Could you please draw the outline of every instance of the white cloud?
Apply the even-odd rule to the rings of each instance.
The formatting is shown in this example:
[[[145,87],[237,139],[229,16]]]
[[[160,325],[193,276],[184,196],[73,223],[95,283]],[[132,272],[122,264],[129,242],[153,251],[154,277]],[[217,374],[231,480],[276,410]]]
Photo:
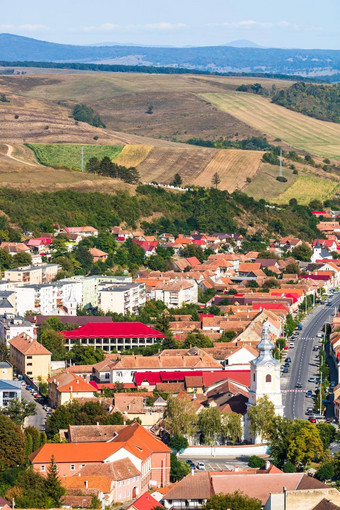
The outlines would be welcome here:
[[[39,24],[33,24],[13,25],[7,24],[9,25],[3,24],[1,25],[0,26],[0,31],[4,32],[5,31],[21,31],[28,32],[49,31],[53,30],[52,28],[45,25]]]
[[[292,23],[283,20],[275,22],[264,22],[252,20],[243,20],[235,22],[225,22],[220,24],[214,25],[216,26],[232,28],[244,30],[259,29],[269,29],[276,28],[296,31],[300,30],[307,31],[315,31],[322,30],[318,27],[305,27]]]
[[[170,31],[175,30],[182,29],[187,27],[187,25],[180,23],[174,24],[166,22],[158,22],[160,23],[144,24],[137,24],[119,25],[111,23],[106,23],[101,25],[95,26],[90,26],[79,28],[75,28],[70,31],[75,32],[89,32],[93,33],[108,32],[112,32],[121,31],[126,32],[138,30],[155,31]]]

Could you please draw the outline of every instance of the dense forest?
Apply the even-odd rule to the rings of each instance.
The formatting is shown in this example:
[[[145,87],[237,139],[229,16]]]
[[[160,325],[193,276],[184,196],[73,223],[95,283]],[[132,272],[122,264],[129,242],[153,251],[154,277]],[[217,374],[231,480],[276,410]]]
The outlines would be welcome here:
[[[295,235],[308,240],[317,235],[316,220],[312,215],[309,207],[298,205],[294,199],[289,205],[277,207],[267,207],[265,200],[256,201],[245,194],[238,191],[231,194],[217,189],[194,188],[184,193],[175,193],[158,187],[139,185],[134,196],[124,191],[119,191],[113,195],[96,192],[82,192],[71,190],[64,190],[53,192],[26,192],[8,188],[0,188],[0,208],[8,217],[11,224],[16,224],[20,229],[35,232],[52,232],[55,223],[65,226],[91,225],[103,231],[123,223],[135,229],[140,223],[147,233],[168,232],[175,234],[199,230],[203,232],[239,232],[245,234],[255,228],[267,234]],[[148,220],[154,213],[159,213],[156,219]]]
[[[336,122],[340,123],[340,84],[328,85],[316,85],[299,82],[286,89],[280,91],[272,98],[272,102],[290,109],[321,120]]]

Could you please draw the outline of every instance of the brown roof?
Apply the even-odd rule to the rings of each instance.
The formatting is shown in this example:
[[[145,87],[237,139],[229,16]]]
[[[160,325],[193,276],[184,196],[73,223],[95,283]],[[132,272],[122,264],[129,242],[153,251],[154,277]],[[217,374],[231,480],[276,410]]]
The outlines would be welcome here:
[[[203,377],[201,376],[186,376],[185,379],[185,384],[187,388],[190,387],[203,387]]]
[[[176,383],[158,383],[156,384],[156,388],[158,391],[167,393],[172,394],[177,394],[181,392],[181,391],[185,391],[185,386],[183,382],[178,382]]]
[[[89,464],[82,468],[80,473],[83,478],[90,476],[99,474],[113,480],[117,481],[127,479],[136,476],[140,475],[140,472],[135,466],[129,458],[125,458],[114,462],[101,464],[100,467],[93,465]]]
[[[9,341],[10,345],[12,346],[20,352],[25,355],[49,355],[52,353],[36,340],[33,339],[29,336],[24,333],[20,334]]]
[[[189,474],[184,478],[177,484],[165,495],[164,500],[170,500],[203,499],[209,499],[211,495],[210,483],[210,479],[209,472],[194,472],[193,474]]]
[[[340,508],[340,506],[339,506],[324,498],[314,507],[313,508],[312,510],[339,510]]]
[[[92,495],[83,496],[73,495],[66,495],[68,496],[64,496],[62,501],[63,503],[66,507],[79,508],[90,508],[92,501]]]
[[[126,426],[124,425],[84,425],[86,426],[78,425],[69,425],[68,431],[68,435],[69,441],[73,443],[84,442],[105,442],[109,441],[120,431]]]
[[[245,415],[247,411],[247,407],[248,397],[245,396],[241,394],[239,394],[232,397],[223,405],[218,408],[218,409],[221,413],[225,412],[226,413],[235,413],[243,415]]]
[[[100,474],[103,470],[97,466],[97,474],[93,475],[84,475],[83,477],[81,472],[79,475],[64,477],[61,480],[64,487],[69,490],[70,489],[77,489],[81,490],[88,489],[97,489],[104,493],[110,493],[111,489],[112,479],[111,479],[104,475]]]
[[[115,410],[124,413],[133,413],[135,414],[146,413],[146,410],[144,406],[144,399],[148,396],[152,396],[152,393],[144,394],[132,393],[128,394],[122,393],[115,393],[114,398]]]

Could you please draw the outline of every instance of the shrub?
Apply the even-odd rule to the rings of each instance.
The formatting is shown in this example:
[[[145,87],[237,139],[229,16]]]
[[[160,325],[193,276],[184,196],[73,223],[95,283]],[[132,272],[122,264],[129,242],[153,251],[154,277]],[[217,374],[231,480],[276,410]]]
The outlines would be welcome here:
[[[14,116],[15,119],[18,119],[19,117],[18,113],[17,115],[16,113]]]
[[[287,182],[287,178],[286,178],[283,176],[278,176],[276,179],[277,181],[282,182]]]
[[[254,455],[250,457],[248,461],[248,466],[252,468],[263,468],[265,465],[265,460],[255,455]]]
[[[283,472],[288,473],[295,473],[296,471],[296,467],[292,462],[288,461],[282,467]]]

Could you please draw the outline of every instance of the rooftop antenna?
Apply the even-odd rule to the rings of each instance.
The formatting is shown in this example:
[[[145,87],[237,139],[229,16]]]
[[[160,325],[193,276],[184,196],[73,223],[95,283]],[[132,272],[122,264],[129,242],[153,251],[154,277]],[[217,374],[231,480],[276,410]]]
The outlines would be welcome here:
[[[85,147],[81,146],[81,170],[83,173],[84,169],[84,148]]]
[[[279,175],[280,177],[284,176],[282,174],[282,150],[280,147],[280,164]]]

